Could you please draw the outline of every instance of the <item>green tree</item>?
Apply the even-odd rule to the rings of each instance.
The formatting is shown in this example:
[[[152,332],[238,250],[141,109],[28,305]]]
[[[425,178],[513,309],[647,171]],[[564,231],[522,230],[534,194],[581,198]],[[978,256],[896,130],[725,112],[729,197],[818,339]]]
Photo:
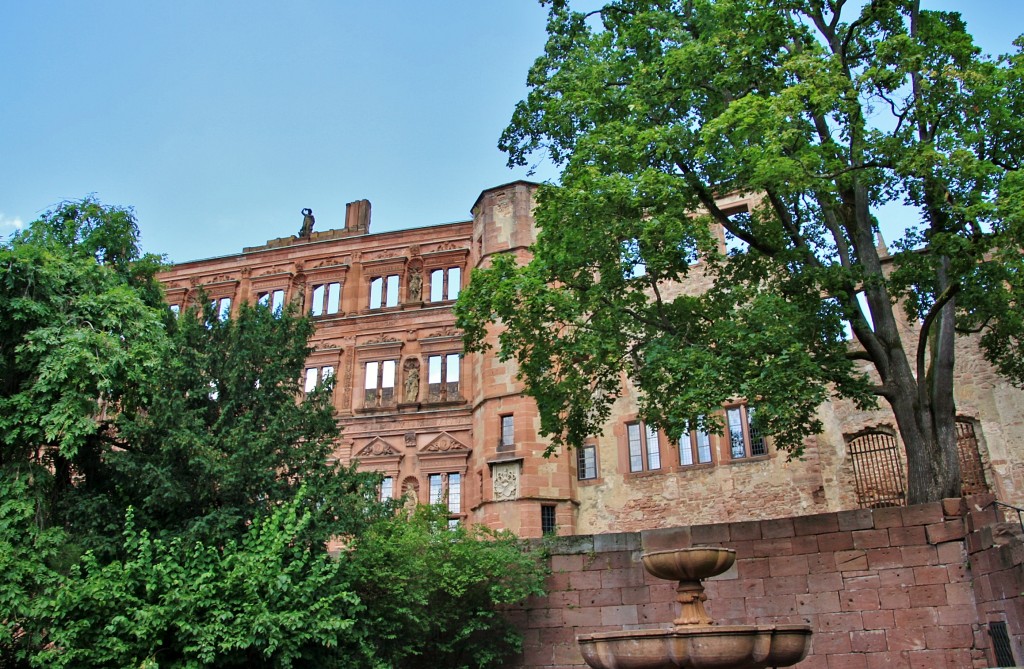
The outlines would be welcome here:
[[[421,506],[410,515],[400,514],[376,525],[355,540],[344,557],[350,564],[353,587],[367,605],[360,617],[362,663],[351,664],[369,669],[479,669],[498,666],[521,649],[521,635],[497,609],[517,603],[531,595],[542,595],[545,572],[540,565],[541,551],[528,549],[511,532],[496,532],[481,526],[449,528],[446,508]]]
[[[322,543],[332,535],[352,534],[389,510],[374,501],[377,476],[332,462],[339,433],[331,400],[332,379],[301,398],[297,396],[314,326],[309,319],[297,318],[292,307],[278,314],[265,307],[241,304],[233,318],[221,320],[202,296],[203,309],[189,308],[170,326],[166,346],[161,349],[159,367],[146,382],[144,410],[122,414],[116,420],[117,449],[107,452],[98,466],[101,475],[75,489],[70,502],[77,528],[88,528],[97,543],[115,536],[128,506],[135,508],[135,525],[160,537],[180,535],[212,545],[239,538],[253,520],[263,516],[283,502],[291,502],[301,486],[309,504],[321,508],[307,540]]]
[[[280,669],[296,666],[349,667],[339,648],[347,643],[362,607],[356,594],[347,585],[345,565],[305,541],[317,514],[303,503],[303,493],[252,522],[239,538],[215,547],[177,537],[162,541],[137,528],[129,511],[123,536],[123,558],[105,562],[88,551],[60,588],[52,590],[47,605],[47,644],[33,656],[33,667],[130,667],[175,669],[189,667],[262,667]]]
[[[37,486],[48,485],[51,503],[72,487],[73,476],[87,476],[110,441],[112,420],[117,412],[138,403],[137,387],[155,370],[163,338],[166,309],[155,275],[160,258],[142,255],[137,244],[137,225],[131,209],[104,206],[92,199],[63,203],[0,246],[0,470],[30,471]]]
[[[821,430],[815,409],[830,396],[850,398],[864,407],[883,399],[892,409],[907,452],[911,504],[959,494],[953,391],[956,333],[979,333],[984,353],[1016,384],[1024,382],[1021,354],[1024,220],[1020,164],[1024,110],[1024,55],[993,59],[980,55],[958,14],[920,9],[918,0],[616,0],[589,14],[572,10],[567,0],[553,0],[550,9],[547,47],[529,73],[530,94],[518,106],[500,144],[521,165],[539,151],[563,167],[561,185],[540,188],[536,216],[540,230],[531,261],[523,268],[505,256],[475,275],[456,308],[469,348],[485,348],[489,322],[500,321],[501,356],[515,359],[555,444],[575,444],[603,427],[624,372],[640,391],[640,413],[675,437],[696,424],[722,429],[709,415],[732,396],[756,402],[756,427],[798,454],[806,437]],[[880,206],[899,201],[916,212],[917,224],[895,243],[889,259],[879,241]],[[752,211],[735,212],[718,205],[728,193],[760,196]],[[722,253],[712,230],[723,229],[728,252]],[[687,280],[699,277],[706,290],[687,290]],[[899,309],[919,328],[902,328]],[[844,321],[859,345],[845,342]]]

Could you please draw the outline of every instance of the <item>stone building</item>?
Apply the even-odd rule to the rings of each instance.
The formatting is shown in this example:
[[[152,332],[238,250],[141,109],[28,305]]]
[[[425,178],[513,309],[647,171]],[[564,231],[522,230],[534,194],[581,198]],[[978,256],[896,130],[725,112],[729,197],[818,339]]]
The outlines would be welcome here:
[[[348,204],[344,228],[315,232],[304,223],[301,235],[276,239],[234,255],[177,264],[160,274],[171,309],[180,310],[201,286],[226,316],[244,300],[276,307],[295,300],[318,324],[303,382],[307,390],[329,376],[335,377],[334,402],[343,433],[336,457],[382,473],[381,495],[447,503],[452,522],[482,523],[528,536],[638,531],[657,527],[776,518],[902,503],[904,467],[892,416],[885,411],[862,412],[841,401],[820,408],[825,432],[808,441],[804,459],[791,461],[749,428],[751,408],[741,403],[723,407],[727,435],[690,434],[678,444],[640,422],[630,393],[619,400],[604,433],[573,452],[542,458],[547,442],[538,436],[539,418],[532,401],[522,395],[513,363],[502,363],[492,354],[464,354],[451,307],[473,268],[487,264],[492,254],[511,251],[525,258],[536,231],[532,215],[534,184],[519,181],[483,191],[472,206],[469,221],[375,234],[370,231],[370,203],[364,200]],[[1024,442],[1024,394],[999,378],[968,340],[958,348],[957,404],[967,493],[989,492],[1009,503],[1024,505],[1021,447]],[[722,205],[742,209],[751,201],[738,198]],[[699,271],[692,284],[679,290],[700,290]]]

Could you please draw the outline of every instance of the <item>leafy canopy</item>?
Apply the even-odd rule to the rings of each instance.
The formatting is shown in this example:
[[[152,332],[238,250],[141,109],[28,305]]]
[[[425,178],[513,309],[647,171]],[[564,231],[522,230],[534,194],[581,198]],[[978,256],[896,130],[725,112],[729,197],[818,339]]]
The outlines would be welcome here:
[[[471,350],[491,346],[489,323],[497,321],[501,357],[515,360],[555,444],[576,444],[600,431],[624,382],[638,389],[642,415],[676,436],[698,424],[721,428],[713,414],[726,401],[742,397],[756,405],[756,428],[796,454],[821,426],[815,410],[827,397],[848,397],[864,408],[880,397],[891,404],[910,456],[912,476],[956,486],[952,391],[954,332],[981,331],[985,353],[1011,380],[1021,384],[1021,153],[1024,56],[981,57],[958,14],[920,9],[916,0],[883,0],[855,4],[834,0],[616,0],[585,14],[563,0],[550,4],[547,45],[528,74],[529,96],[519,103],[500,143],[514,165],[545,155],[563,168],[560,186],[540,186],[535,214],[540,231],[526,266],[495,256],[489,269],[475,272],[456,309]],[[917,213],[917,223],[888,251],[879,236],[881,206],[897,202]],[[913,487],[912,497],[943,495]],[[942,471],[920,468],[933,459]]]

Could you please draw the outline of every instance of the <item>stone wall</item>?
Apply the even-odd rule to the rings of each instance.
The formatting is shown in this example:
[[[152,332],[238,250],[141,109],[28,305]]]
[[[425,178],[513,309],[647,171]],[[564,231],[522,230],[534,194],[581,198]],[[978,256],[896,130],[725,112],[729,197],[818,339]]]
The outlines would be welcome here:
[[[798,666],[804,669],[933,669],[996,666],[988,623],[1006,621],[1015,657],[1021,663],[1024,637],[1024,551],[1017,524],[1000,523],[986,496],[901,508],[849,511],[781,519],[683,527],[641,532],[558,538],[552,545],[549,593],[508,612],[525,636],[523,655],[512,666],[525,668],[584,666],[575,639],[578,634],[664,626],[676,616],[675,585],[646,575],[639,561],[641,552],[701,544],[720,545],[737,550],[737,562],[727,573],[706,582],[709,614],[722,624],[810,624],[813,631],[811,654]]]

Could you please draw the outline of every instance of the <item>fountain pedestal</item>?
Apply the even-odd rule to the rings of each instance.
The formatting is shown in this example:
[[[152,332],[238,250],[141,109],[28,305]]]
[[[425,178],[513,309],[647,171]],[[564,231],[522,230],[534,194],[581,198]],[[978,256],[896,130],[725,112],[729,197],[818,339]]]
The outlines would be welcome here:
[[[642,556],[644,567],[654,577],[678,581],[677,600],[681,605],[681,614],[674,622],[674,629],[639,630],[581,635],[577,638],[584,660],[594,669],[760,669],[791,666],[805,658],[811,631],[808,625],[715,625],[703,606],[706,599],[702,580],[726,572],[735,561],[735,550],[713,547],[696,547],[648,553]]]

